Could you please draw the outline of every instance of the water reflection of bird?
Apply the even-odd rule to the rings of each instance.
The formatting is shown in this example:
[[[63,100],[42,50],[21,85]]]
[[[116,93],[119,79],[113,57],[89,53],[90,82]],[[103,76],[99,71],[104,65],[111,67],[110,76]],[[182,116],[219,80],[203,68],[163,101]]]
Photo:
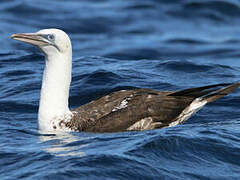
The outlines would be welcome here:
[[[43,148],[46,152],[53,154],[57,156],[84,156],[85,154],[81,149],[87,146],[88,146],[88,144],[84,144],[80,141],[87,139],[89,139],[89,137],[82,137],[80,138],[73,135],[75,134],[60,132],[62,133],[50,134],[41,134],[39,137],[40,143],[43,143],[51,141],[51,144],[47,143]],[[71,143],[75,143],[77,145],[70,145]]]

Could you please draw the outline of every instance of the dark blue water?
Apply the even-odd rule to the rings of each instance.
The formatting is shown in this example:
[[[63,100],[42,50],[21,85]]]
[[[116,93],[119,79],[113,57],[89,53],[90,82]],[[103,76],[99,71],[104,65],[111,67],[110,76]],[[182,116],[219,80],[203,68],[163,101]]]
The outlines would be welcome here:
[[[71,88],[70,103],[72,108],[79,106],[106,93],[119,89],[136,87],[163,90],[174,90],[210,84],[234,82],[240,80],[240,2],[235,0],[150,0],[146,1],[134,0],[125,1],[119,0],[66,1],[62,0],[0,0],[0,7],[0,156],[0,179],[151,179],[212,179],[219,180],[240,179],[240,90],[204,107],[201,111],[182,125],[174,127],[141,132],[130,132],[106,134],[73,133],[56,135],[45,135],[38,132],[37,123],[37,114],[42,72],[44,67],[44,59],[41,53],[34,47],[8,39],[12,33],[33,32],[46,28],[61,28],[70,35],[73,45],[73,79]]]

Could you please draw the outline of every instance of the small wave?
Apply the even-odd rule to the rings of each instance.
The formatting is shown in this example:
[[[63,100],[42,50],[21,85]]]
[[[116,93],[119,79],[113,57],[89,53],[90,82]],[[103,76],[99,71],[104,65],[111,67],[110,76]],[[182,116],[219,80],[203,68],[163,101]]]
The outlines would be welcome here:
[[[13,76],[15,77],[9,80],[15,83],[12,84],[16,83],[15,85],[13,88],[12,86],[4,89],[3,92],[3,94],[1,94],[1,98],[6,98],[8,99],[12,97],[21,100],[18,98],[25,95],[29,95],[29,96],[33,97],[34,91],[36,90],[40,90],[41,86],[40,82],[31,82],[29,81],[29,77],[17,77]],[[19,80],[27,80],[27,83],[23,83],[19,84],[17,82],[21,81]],[[14,97],[15,95],[20,96],[17,98],[18,97]]]
[[[109,58],[119,59],[122,60],[126,59],[130,60],[149,59],[155,59],[159,57],[160,55],[160,53],[155,49],[147,48],[135,49],[132,48],[128,49],[122,49],[121,51],[110,53],[103,55]]]
[[[205,10],[207,9],[212,11],[216,11],[224,15],[231,17],[239,17],[240,15],[240,7],[235,3],[233,3],[225,1],[204,1],[202,2],[190,2],[185,4],[184,6],[185,10],[191,10],[198,11]]]
[[[85,76],[85,79],[84,77],[83,82],[84,84],[99,85],[111,84],[115,83],[121,79],[122,79],[122,77],[112,72],[111,72],[104,70],[99,70],[95,71]]]
[[[24,55],[18,56],[20,55],[16,55],[16,57],[11,57],[0,59],[5,63],[13,63],[14,61],[14,64],[23,64],[23,62],[28,62],[26,61],[35,62],[43,62],[44,57],[41,55],[37,53],[33,53],[33,54]]]
[[[45,14],[49,12],[49,11],[38,6],[38,7],[31,6],[30,4],[26,3],[18,3],[20,4],[16,4],[12,7],[9,7],[4,9],[5,12],[8,12],[20,15],[31,15],[31,16],[35,15],[39,16],[41,14]]]
[[[201,65],[197,64],[187,61],[169,61],[162,63],[156,66],[166,71],[182,71],[186,73],[192,73],[201,72],[205,72],[210,70],[214,67],[207,65]]]
[[[174,43],[175,45],[175,43],[184,44],[194,44],[192,45],[199,44],[208,44],[210,43],[202,40],[192,39],[176,38],[174,39],[169,39],[164,42],[170,43]]]
[[[171,16],[178,18],[187,19],[195,19],[204,18],[204,20],[210,20],[222,23],[229,23],[229,18],[236,18],[240,16],[240,8],[238,4],[236,3],[224,1],[217,1],[219,0],[211,1],[208,0],[204,1],[189,1],[184,3],[180,6],[177,8],[167,10],[166,13]]]
[[[1,52],[0,55],[0,57],[2,57],[14,55],[12,52]]]
[[[5,129],[6,132],[15,134],[16,135],[23,137],[27,137],[28,135],[33,136],[40,136],[40,134],[36,131],[31,130],[27,129],[29,130],[23,129],[18,129],[14,128],[10,129],[9,127],[9,129]]]
[[[20,103],[13,101],[1,101],[0,106],[1,111],[4,112],[9,112],[24,113],[22,112],[27,113],[36,113],[38,109],[38,106],[36,105],[30,104],[26,104]]]
[[[73,34],[75,33],[92,34],[100,34],[110,32],[112,31],[111,24],[112,24],[110,20],[104,18],[100,18],[96,17],[95,18],[89,19],[83,19],[79,20],[79,19],[75,21],[73,20],[70,21],[71,23],[70,27],[67,30],[66,28],[66,32],[73,33]]]
[[[15,76],[30,75],[36,73],[34,71],[28,70],[12,70],[8,71],[4,73],[1,74],[4,76],[8,76],[6,77]]]
[[[144,10],[154,9],[157,7],[153,4],[155,3],[150,2],[149,4],[146,0],[146,2],[135,2],[127,4],[127,5],[128,6],[123,9],[132,10],[139,10],[143,11],[141,10],[145,11]]]

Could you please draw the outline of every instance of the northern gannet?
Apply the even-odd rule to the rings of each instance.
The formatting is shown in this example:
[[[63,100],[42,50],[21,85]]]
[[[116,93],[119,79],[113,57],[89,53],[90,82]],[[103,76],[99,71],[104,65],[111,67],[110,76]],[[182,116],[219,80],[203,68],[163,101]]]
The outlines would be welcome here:
[[[43,53],[45,57],[45,68],[43,73],[38,120],[39,129],[43,131],[59,131],[57,130],[70,131],[101,132],[119,132],[124,131],[147,130],[158,128],[174,126],[181,123],[187,119],[206,104],[216,100],[228,94],[240,86],[240,82],[229,84],[218,84],[172,92],[164,92],[155,90],[147,89],[123,90],[112,93],[70,111],[68,106],[69,90],[71,81],[72,65],[72,50],[71,41],[67,34],[63,31],[58,29],[44,29],[34,33],[11,34],[11,38],[17,40],[37,46]]]

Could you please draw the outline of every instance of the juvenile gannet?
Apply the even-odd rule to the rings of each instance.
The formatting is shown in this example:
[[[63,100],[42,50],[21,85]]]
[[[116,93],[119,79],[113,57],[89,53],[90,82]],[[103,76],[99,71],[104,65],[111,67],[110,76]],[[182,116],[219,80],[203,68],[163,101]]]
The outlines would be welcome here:
[[[38,117],[38,122],[40,130],[47,131],[53,131],[57,130],[70,131],[101,132],[114,132],[138,130],[147,130],[177,125],[188,119],[192,115],[206,104],[216,100],[226,95],[235,89],[240,86],[240,82],[229,84],[218,84],[172,92],[163,92],[155,90],[146,89],[124,90],[115,92],[90,102],[71,111],[68,106],[69,90],[71,81],[72,61],[72,48],[70,39],[66,33],[58,29],[46,29],[33,33],[13,34],[10,38],[21,41],[37,46],[45,54],[45,68],[43,74],[40,102]]]

